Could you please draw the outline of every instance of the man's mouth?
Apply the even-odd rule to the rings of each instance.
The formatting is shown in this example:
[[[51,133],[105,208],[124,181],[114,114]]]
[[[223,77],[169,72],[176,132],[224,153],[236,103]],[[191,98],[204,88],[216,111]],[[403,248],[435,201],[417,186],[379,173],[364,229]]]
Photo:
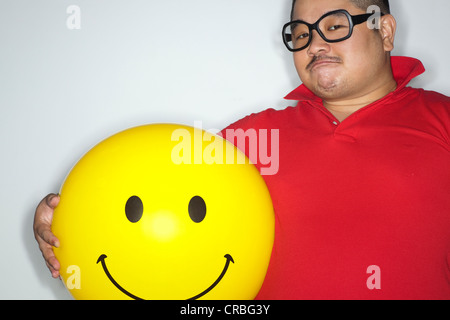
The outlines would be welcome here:
[[[326,65],[329,64],[341,63],[342,61],[341,59],[337,57],[319,56],[314,56],[310,63],[307,65],[306,70],[312,71],[315,67]]]
[[[133,299],[138,300],[145,300],[131,293],[118,284],[112,276],[107,268],[105,260],[108,257],[104,254],[101,254],[97,261],[97,265],[100,261],[104,271],[107,276],[112,283],[121,291],[125,294]],[[198,299],[206,294],[214,288],[222,279],[225,275],[231,262],[234,263],[233,257],[227,253],[224,257],[226,258],[226,262],[224,267],[221,273],[214,283],[205,290],[195,296],[194,296],[186,300],[194,300]]]

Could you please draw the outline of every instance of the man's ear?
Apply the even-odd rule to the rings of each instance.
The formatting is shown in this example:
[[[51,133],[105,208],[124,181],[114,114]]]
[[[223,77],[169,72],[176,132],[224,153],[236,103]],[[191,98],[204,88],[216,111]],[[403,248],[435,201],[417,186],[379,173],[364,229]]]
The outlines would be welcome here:
[[[382,37],[383,44],[385,52],[391,52],[394,48],[394,42],[396,30],[396,21],[395,19],[392,15],[389,14],[382,16],[380,22],[380,33]]]

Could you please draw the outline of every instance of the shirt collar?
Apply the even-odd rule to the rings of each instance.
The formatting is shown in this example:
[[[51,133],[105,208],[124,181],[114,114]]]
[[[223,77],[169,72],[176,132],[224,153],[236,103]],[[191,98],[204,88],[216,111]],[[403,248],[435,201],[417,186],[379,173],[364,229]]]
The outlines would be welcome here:
[[[408,57],[395,56],[391,58],[391,63],[393,75],[397,83],[397,88],[394,93],[402,89],[414,78],[420,75],[426,71],[421,61],[417,59]],[[315,101],[323,101],[303,84],[297,88],[286,96],[285,99],[289,100],[306,101],[304,100]]]

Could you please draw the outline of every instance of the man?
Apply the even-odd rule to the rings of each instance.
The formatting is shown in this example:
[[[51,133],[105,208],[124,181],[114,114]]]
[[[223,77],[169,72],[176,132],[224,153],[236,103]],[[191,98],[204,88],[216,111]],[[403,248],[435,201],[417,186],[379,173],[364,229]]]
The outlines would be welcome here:
[[[295,0],[290,23],[284,26],[283,35],[285,44],[294,54],[294,62],[303,84],[285,98],[298,101],[297,106],[280,111],[268,110],[247,117],[231,125],[228,129],[279,129],[279,171],[274,175],[264,176],[273,200],[276,217],[275,243],[268,272],[258,299],[450,299],[450,98],[436,93],[406,87],[409,81],[424,71],[422,64],[416,59],[389,56],[393,48],[396,23],[390,13],[388,0]],[[37,207],[35,221],[35,234],[52,275],[57,278],[59,265],[52,251],[52,245],[58,245],[58,241],[50,231],[51,217],[59,199],[56,195],[49,195]],[[370,5],[379,6],[382,15],[366,14]]]

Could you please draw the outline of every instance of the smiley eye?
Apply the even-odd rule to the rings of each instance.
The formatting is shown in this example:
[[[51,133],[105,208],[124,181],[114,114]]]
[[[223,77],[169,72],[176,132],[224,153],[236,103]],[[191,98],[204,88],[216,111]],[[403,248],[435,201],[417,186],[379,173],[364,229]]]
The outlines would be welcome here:
[[[202,197],[198,196],[194,196],[190,201],[188,207],[189,217],[190,215],[191,220],[195,222],[196,223],[203,221],[206,215],[206,206],[205,202]]]
[[[137,196],[131,196],[127,201],[125,207],[125,211],[127,219],[131,222],[134,223],[138,222],[141,218],[143,214],[143,204],[141,199]]]

